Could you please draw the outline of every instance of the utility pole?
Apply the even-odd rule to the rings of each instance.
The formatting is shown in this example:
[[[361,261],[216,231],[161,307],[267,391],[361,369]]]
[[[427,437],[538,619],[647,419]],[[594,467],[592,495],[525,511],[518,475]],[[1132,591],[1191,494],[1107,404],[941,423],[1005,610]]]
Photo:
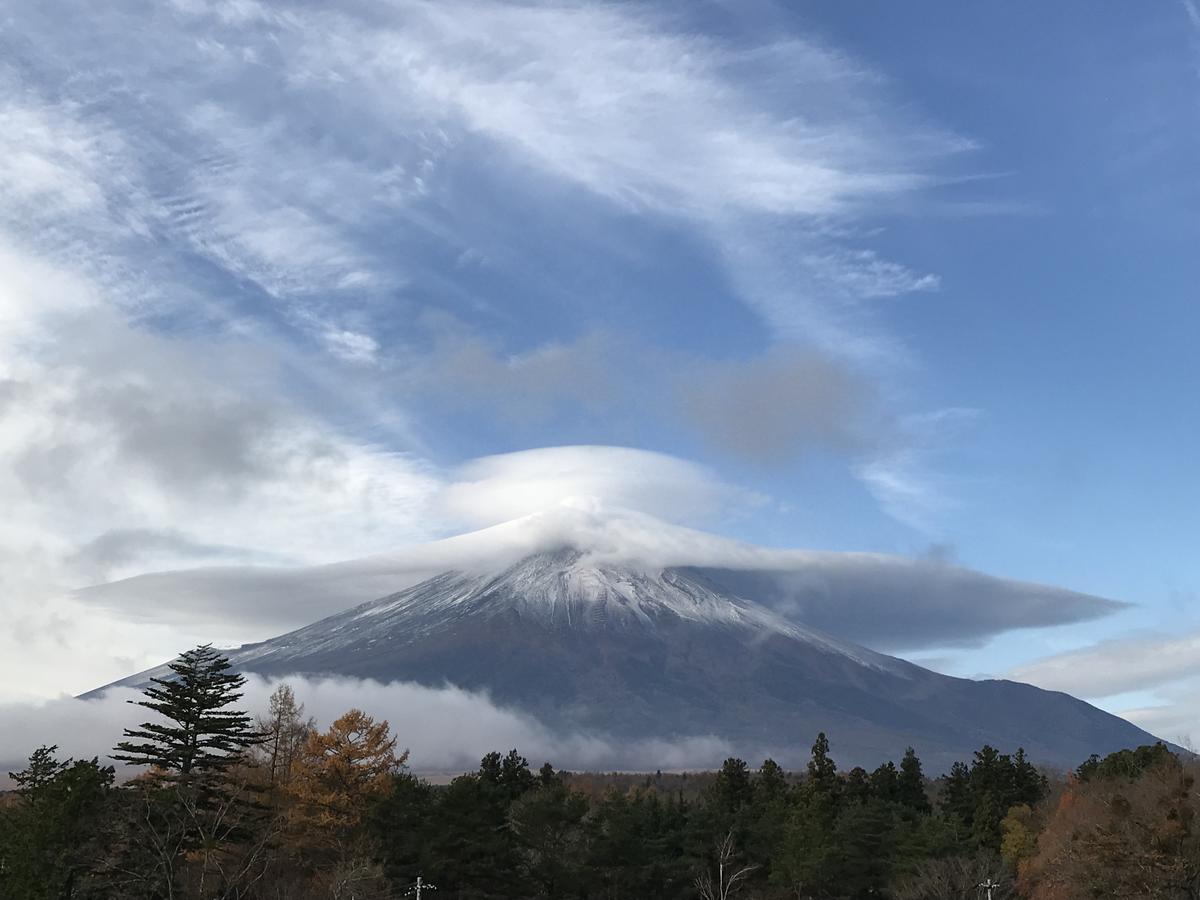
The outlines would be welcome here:
[[[983,889],[987,891],[987,900],[993,900],[993,891],[1000,887],[1000,883],[995,881],[989,876],[986,881],[978,884],[977,889]]]
[[[412,896],[417,900],[421,900],[423,892],[428,891],[437,891],[437,886],[423,881],[422,877],[418,875],[415,882],[404,894],[405,897]]]

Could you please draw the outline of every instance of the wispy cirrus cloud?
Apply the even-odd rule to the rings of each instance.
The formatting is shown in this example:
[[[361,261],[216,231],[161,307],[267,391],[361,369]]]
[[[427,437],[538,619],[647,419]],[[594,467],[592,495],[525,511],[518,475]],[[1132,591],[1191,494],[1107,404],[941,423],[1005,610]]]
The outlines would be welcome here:
[[[813,446],[858,454],[862,421],[877,397],[865,368],[897,349],[870,311],[881,298],[937,289],[937,274],[879,255],[863,223],[896,212],[942,177],[933,171],[971,148],[970,142],[894,106],[883,77],[812,35],[709,37],[683,11],[604,3],[259,3],[249,0],[91,4],[70,0],[11,9],[0,31],[0,500],[0,556],[22,562],[4,569],[3,597],[19,598],[29,640],[0,638],[0,656],[24,660],[31,685],[52,684],[64,654],[99,633],[125,663],[164,637],[129,636],[68,604],[33,606],[88,573],[126,574],[152,565],[217,561],[328,561],[434,535],[442,525],[426,515],[448,465],[487,450],[458,451],[433,419],[412,420],[418,403],[461,389],[470,411],[506,427],[513,418],[544,422],[565,406],[585,411],[572,440],[611,441],[618,429],[585,412],[618,409],[684,426],[712,445],[757,459],[789,460]],[[686,245],[685,262],[710,267],[715,296],[755,322],[738,348],[681,348],[671,327],[640,329],[646,357],[666,360],[613,377],[638,299],[620,302],[656,260],[661,240]],[[431,311],[465,318],[487,341],[459,340],[449,360],[432,361],[447,346],[414,325]],[[651,297],[661,306],[687,310],[687,290]],[[548,425],[529,444],[562,442]]]
[[[949,408],[928,413],[906,416],[897,423],[894,433],[857,465],[857,476],[887,514],[918,531],[933,535],[941,533],[945,519],[956,507],[957,503],[952,480],[938,473],[935,461],[939,453],[952,444],[970,424],[980,416],[980,410],[968,408]]]
[[[162,6],[148,21],[131,6],[111,6],[86,39],[57,27],[58,17],[40,9],[22,14],[23,42],[9,38],[16,55],[66,83],[58,58],[76,60],[69,87],[87,144],[99,134],[119,134],[123,152],[103,155],[104,177],[140,200],[139,225],[274,297],[339,318],[329,293],[353,305],[404,284],[428,263],[403,258],[379,227],[452,245],[482,237],[463,235],[457,168],[506,153],[505,178],[567,181],[620,208],[688,223],[714,242],[748,303],[789,336],[815,338],[837,353],[865,348],[862,324],[842,308],[850,300],[932,289],[937,280],[840,238],[838,229],[881,211],[902,209],[904,197],[936,183],[935,167],[972,146],[964,139],[894,110],[880,74],[811,38],[794,36],[745,46],[704,36],[661,10],[635,5],[459,3],[399,3],[369,12],[355,4],[315,7],[307,4],[183,3]],[[780,287],[798,268],[806,275],[792,290],[764,289],[772,278]],[[153,28],[153,42],[125,39]]]

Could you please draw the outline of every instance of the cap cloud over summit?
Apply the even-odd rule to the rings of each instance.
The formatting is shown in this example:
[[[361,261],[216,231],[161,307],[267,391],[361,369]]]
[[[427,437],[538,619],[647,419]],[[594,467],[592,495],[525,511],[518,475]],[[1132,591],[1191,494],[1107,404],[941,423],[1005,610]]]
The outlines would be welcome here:
[[[650,572],[672,567],[696,569],[740,595],[762,603],[795,622],[880,649],[903,650],[979,642],[1008,630],[1090,620],[1121,609],[1120,603],[1059,588],[1004,579],[939,562],[873,554],[768,549],[669,524],[641,512],[588,509],[568,504],[470,533],[373,557],[310,568],[225,567],[150,574],[87,589],[78,594],[83,602],[115,610],[140,622],[187,615],[199,629],[217,620],[239,622],[264,637],[402,589],[444,571],[495,572],[530,554],[569,546],[597,563],[628,563]],[[154,601],[158,596],[175,598],[169,611]]]

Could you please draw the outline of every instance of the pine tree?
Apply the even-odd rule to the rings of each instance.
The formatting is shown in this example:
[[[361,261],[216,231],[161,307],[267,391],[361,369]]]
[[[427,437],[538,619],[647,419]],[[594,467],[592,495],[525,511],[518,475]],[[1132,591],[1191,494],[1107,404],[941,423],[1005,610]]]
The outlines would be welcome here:
[[[252,730],[250,716],[241,711],[227,708],[242,697],[240,690],[245,682],[244,676],[231,672],[229,660],[209,645],[202,645],[184,653],[169,666],[175,677],[151,678],[152,686],[144,691],[146,699],[131,702],[159,713],[166,722],[145,722],[137,729],[125,729],[126,740],[117,744],[112,759],[137,765],[150,765],[186,777],[194,773],[222,772],[241,758],[245,750],[259,741],[259,736]]]
[[[789,787],[786,774],[774,760],[768,758],[762,764],[752,782],[750,806],[747,811],[744,843],[749,861],[759,865],[760,869],[756,877],[770,878],[771,866],[792,805],[792,793]]]
[[[829,756],[830,744],[825,734],[821,731],[815,741],[807,768],[808,777],[806,783],[808,793],[823,798],[832,805],[837,798],[839,783],[836,763]]]
[[[731,757],[725,760],[708,792],[707,800],[721,819],[719,832],[725,833],[732,827],[737,816],[750,801],[752,796],[752,785],[748,764],[740,759]]]
[[[940,804],[944,814],[954,817],[969,828],[972,822],[974,810],[974,804],[971,792],[970,770],[965,763],[958,761],[953,764],[949,773],[945,778],[940,800]]]
[[[897,801],[899,792],[899,774],[893,762],[889,761],[879,766],[870,776],[871,792],[875,798],[888,803]]]
[[[845,801],[849,804],[859,804],[868,802],[872,794],[871,775],[863,768],[857,765],[846,774],[843,786],[843,793]]]
[[[767,758],[762,763],[754,780],[754,791],[766,798],[782,797],[787,791],[788,787],[786,773],[773,759]]]
[[[1013,774],[1013,796],[1011,800],[1013,805],[1018,804],[1035,805],[1045,797],[1049,790],[1048,779],[1027,758],[1023,748],[1019,748],[1012,758]]]
[[[506,806],[534,788],[537,779],[529,768],[528,760],[514,748],[500,760],[495,776],[495,784]]]
[[[912,747],[908,747],[899,767],[899,776],[897,786],[897,800],[901,805],[918,813],[927,814],[931,809],[925,786],[921,763]]]
[[[589,805],[586,796],[568,789],[561,781],[552,781],[526,792],[510,805],[507,815],[507,826],[516,846],[519,871],[526,883],[536,889],[529,896],[553,898],[577,896],[583,877],[581,862],[585,845],[584,821]]]
[[[807,776],[780,839],[778,858],[772,868],[772,878],[778,883],[786,885],[798,896],[818,895],[831,888],[837,873],[838,849],[832,836],[842,801],[842,786],[835,761],[829,757],[830,744],[824,732],[817,735],[807,767]]]

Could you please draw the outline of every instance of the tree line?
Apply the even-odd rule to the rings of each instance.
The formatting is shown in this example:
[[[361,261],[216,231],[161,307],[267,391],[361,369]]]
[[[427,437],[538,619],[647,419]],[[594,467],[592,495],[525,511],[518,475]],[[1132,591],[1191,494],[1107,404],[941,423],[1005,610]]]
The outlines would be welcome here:
[[[943,777],[928,779],[911,747],[897,763],[840,771],[824,734],[817,736],[804,772],[787,772],[769,758],[756,767],[729,758],[717,772],[686,775],[609,776],[560,772],[548,763],[535,771],[517,750],[484,755],[477,770],[436,786],[412,775],[388,723],[351,709],[321,731],[287,685],[280,685],[257,721],[237,707],[244,681],[220,653],[206,645],[184,653],[137,701],[154,716],[126,733],[110,756],[140,772],[119,784],[114,767],[99,760],[60,760],[54,747],[35,749],[0,809],[0,895],[4,900],[278,898],[396,898],[410,895],[418,877],[442,896],[461,900],[675,898],[885,898],[923,900],[976,897],[985,878],[998,881],[997,898],[1200,897],[1200,857],[1193,766],[1160,744],[1091,759],[1065,778],[1049,779],[1018,750],[1008,755],[986,745]]]

